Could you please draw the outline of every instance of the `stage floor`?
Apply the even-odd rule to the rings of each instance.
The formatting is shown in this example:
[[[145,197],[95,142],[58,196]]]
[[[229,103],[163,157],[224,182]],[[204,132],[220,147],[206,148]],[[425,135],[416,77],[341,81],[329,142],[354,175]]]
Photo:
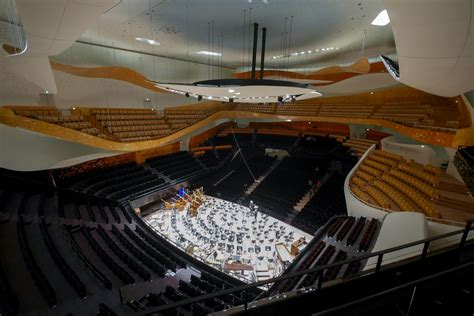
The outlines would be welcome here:
[[[197,216],[193,217],[189,216],[186,207],[184,211],[166,210],[159,205],[156,206],[156,210],[144,218],[145,222],[159,234],[175,245],[201,261],[247,283],[264,280],[280,275],[295,258],[290,253],[292,243],[302,238],[307,242],[298,248],[303,249],[305,245],[311,241],[312,236],[294,227],[263,213],[252,211],[247,207],[213,197],[207,196],[205,202],[199,207]]]

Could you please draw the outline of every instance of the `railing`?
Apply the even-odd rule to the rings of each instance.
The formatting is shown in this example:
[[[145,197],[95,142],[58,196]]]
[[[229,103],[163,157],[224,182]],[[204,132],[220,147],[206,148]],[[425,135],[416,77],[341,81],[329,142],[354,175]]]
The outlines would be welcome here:
[[[244,304],[237,307],[240,310],[247,310],[250,304],[252,308],[257,305],[256,300],[252,301],[248,299],[248,294],[252,289],[261,288],[268,285],[311,274],[317,274],[318,276],[315,286],[304,289],[307,291],[320,290],[323,286],[323,277],[326,270],[333,268],[341,267],[347,264],[364,261],[370,258],[377,257],[377,262],[375,268],[357,273],[351,276],[358,276],[368,274],[378,274],[382,269],[384,255],[415,246],[423,245],[421,253],[418,257],[418,260],[423,260],[428,257],[428,252],[430,244],[436,241],[461,234],[461,238],[457,246],[459,250],[465,246],[469,232],[474,229],[472,226],[474,219],[468,220],[464,229],[459,230],[413,242],[399,246],[349,259],[335,263],[332,263],[324,266],[316,267],[286,275],[281,276],[263,281],[256,282],[252,284],[244,285],[229,289],[223,290],[218,292],[205,294],[197,297],[186,299],[137,313],[137,315],[148,315],[190,305],[229,294],[240,293],[240,297],[244,300]],[[267,300],[278,299],[279,295],[272,296]],[[417,259],[415,256],[409,259],[413,261]],[[393,262],[394,258],[392,256],[389,261]],[[284,298],[288,296],[283,294]]]

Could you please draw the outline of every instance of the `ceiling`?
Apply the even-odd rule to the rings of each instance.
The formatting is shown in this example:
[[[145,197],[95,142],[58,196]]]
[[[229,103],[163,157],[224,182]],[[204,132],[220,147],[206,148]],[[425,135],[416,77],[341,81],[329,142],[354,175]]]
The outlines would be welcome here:
[[[372,26],[371,22],[384,8],[379,0],[265,0],[117,0],[115,6],[107,10],[79,39],[81,41],[118,47],[186,60],[223,65],[229,67],[242,69],[250,65],[251,42],[248,34],[254,30],[249,28],[249,13],[251,7],[251,23],[255,22],[267,29],[266,64],[268,68],[316,67],[351,62],[362,56],[372,57],[382,53],[390,53],[395,51],[395,44],[390,24],[386,26]],[[329,47],[333,50],[284,58],[271,58],[289,52],[305,52]],[[222,58],[197,55],[197,51],[222,51]],[[135,40],[136,37],[151,39],[160,42],[159,46],[152,45]],[[259,55],[261,31],[259,37]],[[290,24],[292,15],[291,31]]]

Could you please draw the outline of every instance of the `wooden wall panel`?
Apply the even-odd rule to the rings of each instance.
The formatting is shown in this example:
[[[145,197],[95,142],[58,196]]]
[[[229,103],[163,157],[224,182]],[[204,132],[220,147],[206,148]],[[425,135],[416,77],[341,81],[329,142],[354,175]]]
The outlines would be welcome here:
[[[189,141],[189,148],[190,150],[198,146],[206,140],[210,138],[221,130],[229,126],[229,123],[223,123],[216,127],[210,129],[200,134],[191,137]]]
[[[139,164],[144,163],[146,159],[148,159],[154,157],[161,156],[177,152],[181,151],[180,150],[180,144],[181,143],[177,142],[175,143],[156,148],[149,149],[135,152],[134,154],[134,158],[138,165]]]

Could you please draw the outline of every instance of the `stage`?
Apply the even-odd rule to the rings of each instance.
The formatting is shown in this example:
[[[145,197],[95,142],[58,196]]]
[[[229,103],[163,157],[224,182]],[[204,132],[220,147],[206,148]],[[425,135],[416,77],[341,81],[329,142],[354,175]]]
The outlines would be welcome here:
[[[292,254],[303,249],[311,241],[312,236],[298,229],[267,215],[240,205],[213,197],[205,196],[204,200],[193,217],[190,213],[188,204],[181,212],[174,207],[168,210],[161,204],[157,206],[150,215],[144,217],[144,221],[159,234],[175,245],[201,261],[247,283],[264,280],[280,275],[295,258]]]

